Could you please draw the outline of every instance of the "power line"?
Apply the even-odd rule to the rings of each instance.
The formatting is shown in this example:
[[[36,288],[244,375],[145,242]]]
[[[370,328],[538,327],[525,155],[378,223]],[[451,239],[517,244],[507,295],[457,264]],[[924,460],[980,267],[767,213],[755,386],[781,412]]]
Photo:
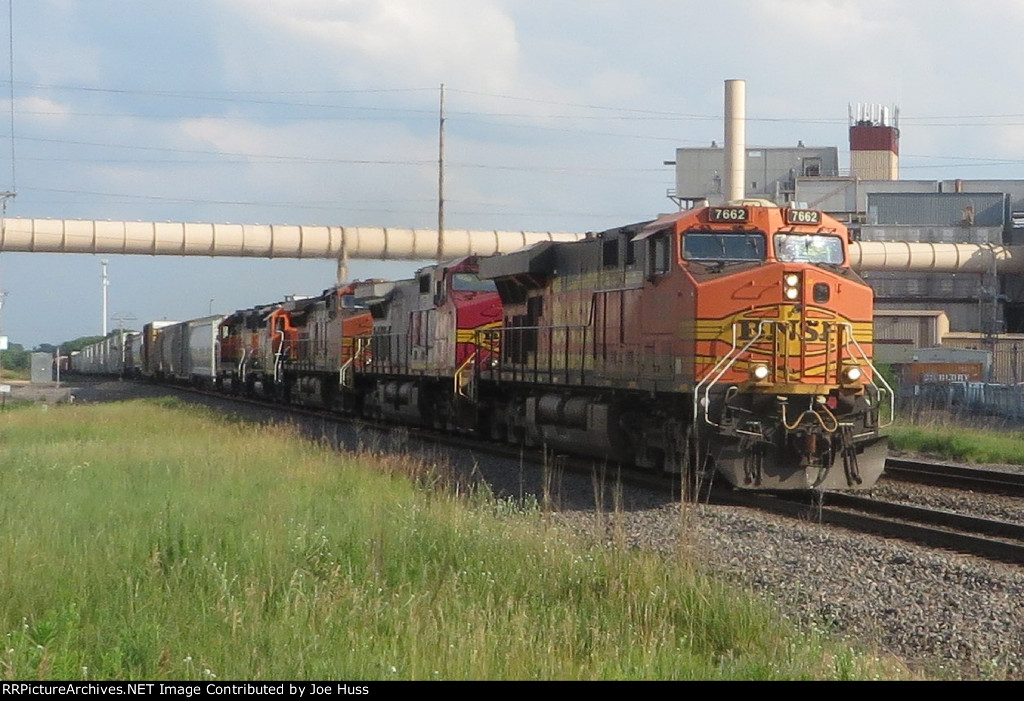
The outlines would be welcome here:
[[[407,107],[327,104],[270,99],[275,96],[337,96],[431,94],[437,92],[435,87],[383,88],[288,91],[185,91],[98,87],[92,86],[36,83],[18,83],[31,89],[235,103],[317,108],[421,115],[433,118],[435,111],[427,106],[420,108]],[[605,119],[643,121],[722,121],[721,113],[703,114],[549,100],[533,97],[450,88],[448,92],[532,104],[579,109],[611,114],[598,115],[484,111],[474,110],[449,111],[449,116],[472,117],[557,119]],[[979,120],[1024,120],[1023,113],[964,115],[910,115],[903,111],[900,121],[913,122],[917,126],[941,127],[984,126],[999,124],[1014,125],[1020,122],[994,122],[973,125],[967,122]],[[847,117],[791,116],[762,117],[754,113],[747,116],[748,121],[770,123],[817,124],[847,124]],[[15,86],[12,70],[11,89]],[[10,40],[13,46],[13,27]]]
[[[11,169],[11,188],[9,192],[0,193],[3,200],[3,209],[5,214],[7,201],[16,195],[16,167],[15,138],[15,105],[14,72],[14,47],[13,14],[13,0],[8,0],[9,40],[9,64],[10,86],[9,92],[10,114],[10,147]]]

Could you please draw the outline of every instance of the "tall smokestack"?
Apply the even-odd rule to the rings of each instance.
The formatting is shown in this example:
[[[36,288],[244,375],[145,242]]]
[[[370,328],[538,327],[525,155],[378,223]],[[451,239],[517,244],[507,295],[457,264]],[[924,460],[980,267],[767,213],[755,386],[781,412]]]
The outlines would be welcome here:
[[[745,134],[745,80],[725,80],[725,196],[727,200],[739,200],[745,198],[745,163],[746,157]]]

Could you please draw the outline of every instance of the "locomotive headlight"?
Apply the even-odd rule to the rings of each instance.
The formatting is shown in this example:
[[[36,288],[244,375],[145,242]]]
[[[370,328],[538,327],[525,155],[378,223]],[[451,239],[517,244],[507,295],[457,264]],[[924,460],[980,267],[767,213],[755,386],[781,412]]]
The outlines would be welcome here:
[[[756,364],[751,367],[750,374],[755,381],[763,381],[769,376],[770,370],[768,366],[764,364]]]
[[[799,299],[800,295],[800,276],[796,273],[786,273],[783,278],[783,294],[786,300],[791,301],[795,301]]]
[[[863,373],[859,367],[855,365],[845,366],[842,372],[843,382],[852,383],[859,381],[861,378]]]

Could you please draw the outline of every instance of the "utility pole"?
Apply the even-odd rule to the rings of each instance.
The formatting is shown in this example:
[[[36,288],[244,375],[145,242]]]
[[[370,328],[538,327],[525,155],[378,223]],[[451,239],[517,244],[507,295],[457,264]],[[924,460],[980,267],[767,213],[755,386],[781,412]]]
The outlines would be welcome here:
[[[7,337],[3,335],[2,321],[0,321],[0,355],[2,355],[2,351],[7,349]],[[0,290],[0,312],[2,312],[5,300],[8,295],[8,290]],[[0,360],[0,378],[2,378],[2,360]]]
[[[438,235],[437,258],[440,263],[443,254],[444,222],[444,134],[445,114],[444,85],[443,82],[440,87],[439,133],[438,186]]]
[[[102,280],[102,336],[105,338],[108,332],[107,312],[109,279],[107,271],[108,259],[101,260]]]

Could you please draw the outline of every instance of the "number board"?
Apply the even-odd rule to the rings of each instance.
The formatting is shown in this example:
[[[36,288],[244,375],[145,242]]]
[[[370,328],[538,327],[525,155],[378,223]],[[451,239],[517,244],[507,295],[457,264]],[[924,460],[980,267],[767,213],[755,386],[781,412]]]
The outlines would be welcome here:
[[[821,212],[816,210],[798,209],[788,208],[786,211],[786,223],[795,225],[804,224],[817,225],[821,223]]]
[[[713,223],[721,222],[738,223],[743,223],[749,221],[749,213],[747,207],[712,207],[709,211],[709,221]]]

